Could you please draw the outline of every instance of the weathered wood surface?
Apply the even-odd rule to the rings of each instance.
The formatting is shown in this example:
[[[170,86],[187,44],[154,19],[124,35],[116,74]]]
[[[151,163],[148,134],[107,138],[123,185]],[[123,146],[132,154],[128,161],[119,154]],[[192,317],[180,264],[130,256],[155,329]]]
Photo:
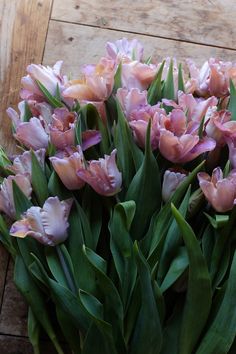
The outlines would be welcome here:
[[[13,140],[11,136],[10,122],[5,113],[6,107],[11,106],[16,107],[19,97],[20,82],[21,78],[25,73],[26,66],[31,62],[40,63],[42,60],[50,15],[51,10],[52,0],[41,0],[37,1],[33,0],[1,0],[0,3],[0,111],[0,143],[11,152],[14,148]],[[29,339],[14,337],[20,335],[26,335],[26,324],[27,308],[20,295],[13,284],[12,275],[12,265],[6,275],[8,260],[8,256],[1,246],[0,249],[0,354],[28,354],[33,352],[28,340]],[[4,290],[5,279],[6,285]]]
[[[87,0],[54,0],[52,19],[113,29],[126,31],[136,33],[144,33],[149,35],[175,39],[183,41],[187,41],[236,49],[236,28],[235,24],[236,10],[236,2],[233,0],[183,0],[179,1],[173,0],[151,0],[147,1],[141,0],[132,1],[128,0],[105,0],[101,1]]]
[[[108,40],[113,41],[122,37],[137,38],[144,44],[146,56],[153,54],[153,58],[159,60],[167,55],[176,57],[181,60],[187,57],[193,57],[199,64],[209,57],[216,57],[227,60],[236,61],[236,4],[235,0],[184,0],[180,1],[172,0],[111,0],[96,1],[92,0],[54,0],[52,14],[49,22],[52,0],[0,0],[0,107],[0,142],[11,151],[13,145],[11,137],[9,122],[4,112],[8,106],[15,106],[19,98],[20,78],[24,75],[26,66],[31,62],[40,63],[43,58],[43,63],[51,65],[58,59],[64,59],[64,73],[70,73],[75,77],[80,74],[80,67],[86,63],[95,63],[105,52],[105,44]],[[32,348],[26,336],[26,330],[27,307],[13,283],[13,265],[11,261],[7,274],[8,254],[0,247],[0,354],[33,354]],[[42,353],[47,354],[55,353],[52,347],[42,342]]]
[[[133,34],[104,29],[55,21],[51,20],[48,33],[43,61],[46,65],[53,65],[59,59],[65,60],[63,67],[65,73],[71,73],[73,77],[79,75],[81,66],[87,63],[95,63],[105,52],[105,45],[107,41],[113,41],[123,37],[134,38]],[[142,35],[134,35],[144,44],[146,56],[153,55],[153,59],[159,60],[167,56],[174,56],[181,61],[187,57],[193,58],[196,62],[201,63],[209,57],[216,57],[227,60],[236,60],[236,51],[219,48],[200,45],[172,40],[168,40],[159,38],[149,37]]]
[[[0,316],[0,334],[9,334],[17,336],[27,336],[27,313],[28,311],[26,303],[23,301],[20,294],[16,288],[13,282],[13,278],[14,266],[12,261],[10,261],[7,274],[4,292],[2,306]]]
[[[5,250],[1,244],[0,245],[0,313],[1,315],[1,311],[3,296],[5,283],[6,279],[6,275],[8,263],[9,256],[7,252]]]
[[[50,14],[52,1],[50,0],[43,0],[37,1],[33,0],[1,0],[0,3],[0,89],[0,143],[10,151],[13,145],[9,120],[4,112],[8,106],[15,106],[19,97],[20,82],[21,78],[25,73],[25,69],[28,64],[32,62],[38,63],[42,61],[43,53]]]

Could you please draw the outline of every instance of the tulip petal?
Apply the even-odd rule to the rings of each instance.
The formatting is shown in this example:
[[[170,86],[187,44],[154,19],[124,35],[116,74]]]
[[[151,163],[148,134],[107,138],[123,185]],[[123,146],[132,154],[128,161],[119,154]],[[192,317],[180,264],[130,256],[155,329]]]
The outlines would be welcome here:
[[[69,226],[67,220],[72,202],[68,203],[64,201],[62,202],[56,197],[49,197],[46,201],[41,212],[42,222],[45,231],[50,240],[55,244],[63,242],[67,237],[67,230]]]

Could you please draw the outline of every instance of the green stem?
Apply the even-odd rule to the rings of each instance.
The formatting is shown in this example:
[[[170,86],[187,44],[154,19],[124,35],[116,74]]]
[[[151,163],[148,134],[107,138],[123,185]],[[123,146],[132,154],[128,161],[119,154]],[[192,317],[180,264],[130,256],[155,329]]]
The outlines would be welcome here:
[[[51,339],[54,346],[58,354],[64,354],[64,352],[61,347],[59,343],[58,342],[57,338],[55,337],[56,338],[51,337],[50,339]]]
[[[40,350],[38,345],[33,345],[34,354],[40,354]]]
[[[71,291],[75,294],[77,293],[76,286],[75,288],[74,282],[65,260],[62,252],[59,245],[57,245],[56,248],[57,253],[63,270],[65,276],[69,287]]]

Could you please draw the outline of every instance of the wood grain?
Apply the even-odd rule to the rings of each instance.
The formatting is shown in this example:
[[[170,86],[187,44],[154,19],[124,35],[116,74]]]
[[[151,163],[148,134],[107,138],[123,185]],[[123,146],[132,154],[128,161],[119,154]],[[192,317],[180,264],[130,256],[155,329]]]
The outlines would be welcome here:
[[[28,308],[21,295],[16,288],[14,284],[13,279],[14,266],[11,260],[8,269],[5,287],[4,292],[2,307],[0,315],[0,334],[9,334],[19,336],[27,336],[27,320]]]
[[[3,354],[33,354],[33,349],[27,338],[10,335],[1,335],[0,333],[0,353]],[[52,344],[47,341],[41,341],[41,353],[44,354],[56,354],[56,351],[52,345]],[[62,345],[64,354],[68,354],[70,353],[66,347]]]
[[[33,354],[33,349],[27,338],[15,337],[16,336],[6,335],[1,335],[0,333],[0,349],[2,354]]]
[[[0,124],[1,128],[0,133],[0,143],[11,152],[13,144],[9,120],[5,113],[7,106],[15,106],[19,98],[20,79],[25,73],[25,69],[28,64],[32,62],[39,63],[42,61],[43,52],[50,14],[52,2],[51,0],[43,0],[37,1],[33,0],[0,0],[0,7],[0,61]]]
[[[52,0],[23,0],[19,1],[15,0],[1,0],[0,3],[0,106],[0,143],[10,152],[14,150],[13,140],[11,134],[10,123],[5,113],[6,107],[11,106],[16,107],[19,97],[20,82],[21,78],[25,73],[26,66],[31,62],[40,63],[42,60],[52,3]],[[12,262],[7,275],[5,290],[3,288],[5,281],[8,259],[7,253],[0,246],[0,306],[1,310],[0,319],[0,354],[27,354],[32,353],[32,349],[28,339],[24,338],[12,337],[12,335],[26,335],[26,325],[27,307],[14,285],[13,282]]]
[[[64,73],[71,73],[73,77],[79,76],[81,65],[88,63],[96,63],[101,56],[105,54],[105,45],[108,40],[113,41],[125,36],[129,38],[137,38],[144,44],[146,57],[153,54],[153,59],[159,60],[164,57],[169,56],[174,56],[178,59],[182,60],[188,57],[192,57],[196,62],[201,63],[209,57],[216,57],[227,60],[233,60],[236,56],[236,51],[212,47],[208,47],[200,45],[172,40],[168,40],[140,35],[133,36],[133,34],[104,29],[97,28],[81,25],[72,24],[55,21],[50,21],[43,62],[44,64],[53,65],[56,61],[60,59],[64,60]]]
[[[90,25],[100,27],[133,32],[174,39],[230,48],[236,48],[236,28],[235,24],[236,10],[236,2],[233,0],[183,0],[179,1],[173,0],[151,0],[147,1],[139,0],[134,1],[126,0],[105,0],[101,1],[87,0],[55,0],[52,15],[52,19]]]
[[[3,297],[5,281],[7,269],[8,262],[9,256],[8,254],[1,244],[0,245],[0,313],[1,315],[1,310]]]

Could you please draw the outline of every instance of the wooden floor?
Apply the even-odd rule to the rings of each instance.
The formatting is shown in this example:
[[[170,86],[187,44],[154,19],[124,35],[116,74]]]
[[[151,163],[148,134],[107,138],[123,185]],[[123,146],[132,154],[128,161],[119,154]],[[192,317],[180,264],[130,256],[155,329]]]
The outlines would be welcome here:
[[[157,59],[167,56],[174,56],[180,59],[191,57],[201,64],[207,57],[216,57],[226,60],[236,61],[236,0],[135,0],[37,0],[0,0],[0,127],[0,143],[11,152],[13,148],[9,122],[5,114],[5,110],[9,105],[15,106],[17,102],[21,76],[25,74],[25,67],[32,62],[53,65],[58,58],[64,60],[64,69],[66,73],[71,73],[74,77],[79,73],[81,65],[88,63],[95,63],[104,52],[104,46],[107,40],[114,40],[124,37],[140,39],[145,46],[147,58],[151,53]],[[12,281],[13,266],[6,252],[0,246],[0,354],[28,354],[33,352],[27,338],[27,308],[18,293]],[[43,354],[54,353],[51,349],[45,346]]]

